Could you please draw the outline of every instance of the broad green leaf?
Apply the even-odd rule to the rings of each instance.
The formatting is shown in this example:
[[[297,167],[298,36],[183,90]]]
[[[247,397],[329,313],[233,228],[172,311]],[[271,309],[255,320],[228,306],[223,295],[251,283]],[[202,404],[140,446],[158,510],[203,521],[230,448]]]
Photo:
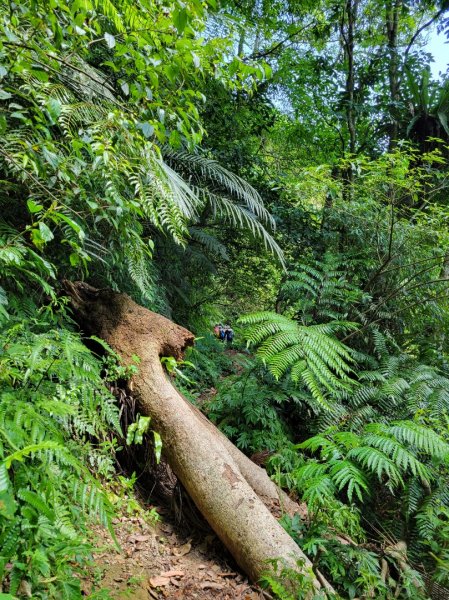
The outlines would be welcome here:
[[[32,72],[34,77],[36,77],[39,81],[43,82],[47,82],[49,79],[49,75],[47,71],[46,71],[41,68],[35,67]]]
[[[178,34],[182,34],[187,24],[188,18],[187,12],[186,8],[182,8],[180,9],[176,9],[173,14],[173,21],[175,26],[178,31]]]
[[[65,214],[60,212],[51,215],[53,221],[57,222],[62,221],[69,225],[73,230],[77,233],[80,240],[84,240],[85,234],[81,226],[72,219]]]
[[[161,456],[162,448],[162,440],[159,434],[155,431],[153,431],[156,460],[157,464],[159,464]]]
[[[76,253],[71,253],[69,257],[69,259],[71,266],[76,267],[80,265],[81,261],[80,256]]]
[[[38,204],[33,200],[28,198],[27,202],[27,206],[30,213],[34,214],[39,212],[43,210],[44,206],[42,204]]]
[[[48,226],[43,222],[39,222],[39,229],[41,236],[41,237],[44,242],[48,242],[52,240],[54,236],[52,232]]]
[[[0,517],[3,517],[7,519],[10,519],[14,518],[15,513],[17,509],[17,504],[11,491],[9,490],[7,491],[0,491]]]
[[[46,107],[49,114],[53,121],[57,121],[61,113],[62,107],[60,101],[55,98],[50,98],[47,102]]]
[[[142,122],[144,123],[139,123],[138,126],[141,130],[143,134],[146,138],[150,138],[153,135],[154,131],[154,126],[151,124],[147,122]]]

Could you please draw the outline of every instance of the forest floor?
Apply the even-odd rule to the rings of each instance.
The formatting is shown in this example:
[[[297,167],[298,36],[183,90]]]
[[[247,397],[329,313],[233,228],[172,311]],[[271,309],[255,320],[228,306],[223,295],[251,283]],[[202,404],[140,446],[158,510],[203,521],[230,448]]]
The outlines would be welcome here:
[[[114,528],[121,550],[117,549],[106,530],[99,528],[93,528],[97,551],[95,555],[95,567],[83,581],[83,591],[87,596],[94,587],[107,588],[114,600],[188,599],[207,600],[211,599],[228,600],[262,600],[270,596],[248,582],[247,578],[241,573],[231,557],[216,536],[202,532],[188,536],[175,526],[165,509],[157,508],[162,520],[154,525],[150,524],[141,516],[124,516],[114,521]]]

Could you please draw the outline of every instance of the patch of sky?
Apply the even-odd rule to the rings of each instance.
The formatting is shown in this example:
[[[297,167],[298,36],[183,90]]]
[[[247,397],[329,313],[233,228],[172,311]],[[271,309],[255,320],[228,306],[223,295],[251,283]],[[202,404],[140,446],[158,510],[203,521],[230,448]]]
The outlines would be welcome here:
[[[449,63],[449,41],[443,32],[438,33],[435,27],[434,29],[430,31],[427,37],[427,42],[424,47],[426,51],[430,53],[433,57],[433,61],[430,65],[433,77],[436,79],[440,78],[448,73]]]

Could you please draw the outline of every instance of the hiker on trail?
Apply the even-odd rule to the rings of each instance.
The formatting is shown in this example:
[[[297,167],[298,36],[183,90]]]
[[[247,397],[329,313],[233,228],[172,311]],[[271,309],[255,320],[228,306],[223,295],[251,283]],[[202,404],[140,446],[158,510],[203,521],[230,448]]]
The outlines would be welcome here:
[[[232,328],[228,325],[223,326],[222,324],[216,324],[213,330],[215,336],[219,339],[228,343],[232,343],[234,336],[234,332]]]
[[[227,330],[226,331],[226,341],[231,345],[234,338],[234,332],[232,328],[228,326]]]

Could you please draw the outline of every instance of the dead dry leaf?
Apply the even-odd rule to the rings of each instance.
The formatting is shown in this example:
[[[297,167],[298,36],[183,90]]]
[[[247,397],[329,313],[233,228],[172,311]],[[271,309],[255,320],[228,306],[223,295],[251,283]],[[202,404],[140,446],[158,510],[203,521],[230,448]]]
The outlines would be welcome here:
[[[144,542],[149,540],[151,536],[149,535],[136,534],[132,534],[127,537],[125,541],[129,543],[131,543]]]
[[[138,542],[144,542],[150,539],[151,536],[149,535],[135,535],[134,538],[135,541]]]
[[[160,576],[165,577],[182,577],[186,574],[185,573],[184,571],[175,570],[171,570],[171,571],[164,572],[160,574]]]
[[[18,591],[20,594],[25,596],[29,598],[32,598],[32,590],[31,585],[28,581],[23,579],[20,583]]]
[[[187,555],[190,551],[192,547],[190,542],[187,542],[187,543],[179,547],[175,548],[173,548],[173,554],[178,557]]]
[[[160,576],[156,576],[149,579],[150,585],[155,588],[157,587],[161,587],[169,585],[170,581],[170,579],[166,577]]]
[[[207,581],[200,584],[201,589],[215,589],[220,590],[224,588],[224,585],[217,583]]]

